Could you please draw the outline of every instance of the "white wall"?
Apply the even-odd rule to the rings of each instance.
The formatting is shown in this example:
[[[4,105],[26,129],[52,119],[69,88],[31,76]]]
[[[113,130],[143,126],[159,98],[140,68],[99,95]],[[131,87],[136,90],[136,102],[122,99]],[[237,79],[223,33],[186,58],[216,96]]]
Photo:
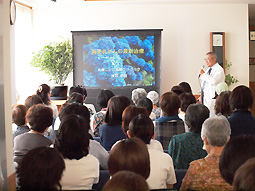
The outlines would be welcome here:
[[[232,75],[236,76],[241,84],[248,85],[249,81],[248,70],[249,66],[248,31],[248,4],[190,4],[160,3],[113,2],[83,2],[77,5],[76,3],[66,5],[64,4],[51,3],[51,6],[46,7],[42,6],[33,8],[33,41],[34,49],[41,49],[47,42],[59,40],[59,36],[68,37],[72,38],[70,31],[87,30],[129,29],[163,29],[162,48],[162,57],[161,61],[162,65],[162,92],[168,91],[172,86],[177,84],[182,81],[186,81],[190,83],[196,95],[200,90],[197,78],[199,69],[204,62],[203,59],[205,55],[210,49],[210,32],[221,31],[226,32],[226,57],[233,65],[230,71]]]

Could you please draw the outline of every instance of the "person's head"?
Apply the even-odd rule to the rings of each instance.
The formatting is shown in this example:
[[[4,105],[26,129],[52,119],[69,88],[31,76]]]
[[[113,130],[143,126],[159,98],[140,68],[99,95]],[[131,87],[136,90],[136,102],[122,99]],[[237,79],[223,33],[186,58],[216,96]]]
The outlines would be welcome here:
[[[42,133],[49,127],[52,125],[53,121],[53,110],[49,107],[45,105],[41,104],[37,104],[29,108],[26,114],[26,120],[29,124],[31,129],[37,132]]]
[[[132,93],[132,100],[135,105],[136,105],[138,100],[143,98],[147,97],[147,93],[144,88],[137,88],[133,90]]]
[[[233,184],[234,188],[234,191],[250,191],[255,190],[255,170],[254,172],[255,166],[255,158],[250,158],[252,159],[248,159],[245,163],[241,165],[235,173]]]
[[[36,92],[36,94],[40,96],[42,99],[44,104],[49,105],[50,103],[50,86],[49,86],[46,84],[41,84],[38,88]]]
[[[209,109],[205,106],[201,104],[193,104],[189,105],[186,111],[185,117],[185,121],[187,125],[189,128],[190,132],[199,133],[201,132],[202,125],[207,118],[209,118]]]
[[[150,140],[153,138],[154,134],[154,125],[152,121],[148,116],[149,115],[143,115],[139,114],[138,116],[134,117],[131,121],[129,125],[129,129],[128,134],[130,137],[136,137],[140,139],[146,144],[150,144]]]
[[[215,88],[215,91],[217,95],[220,95],[221,92],[228,91],[228,85],[224,82],[219,83]]]
[[[171,91],[177,94],[178,96],[184,92],[182,88],[179,86],[173,86],[171,89]]]
[[[72,86],[69,91],[69,95],[72,95],[73,92],[75,92],[79,93],[83,95],[84,100],[84,102],[87,96],[87,91],[85,87],[80,85],[76,85],[78,86]]]
[[[253,94],[251,90],[247,87],[243,85],[239,85],[241,86],[238,86],[231,92],[229,101],[232,108],[233,109],[247,109],[251,107],[252,107],[253,103]]]
[[[162,110],[164,116],[176,116],[178,115],[178,111],[180,107],[181,102],[180,101],[179,97],[176,93],[172,92],[167,92],[163,94],[160,99],[160,107]]]
[[[64,160],[57,150],[49,147],[39,147],[29,151],[24,157],[20,164],[18,166],[16,171],[20,188],[19,190],[24,191],[33,191],[37,190],[40,191],[44,191],[59,190],[61,187],[60,182],[65,166]]]
[[[146,144],[141,140],[137,138],[131,138],[120,141],[116,146],[114,146],[111,150],[109,155],[108,164],[108,169],[111,176],[112,176],[119,171],[125,170],[134,172],[141,175],[146,179],[149,177],[150,171],[150,162],[148,150]]]
[[[25,100],[25,106],[27,110],[32,106],[35,105],[39,104],[43,104],[43,101],[41,97],[36,94],[35,94],[31,96],[27,96],[29,97]]]
[[[130,171],[120,171],[115,174],[112,177],[104,186],[102,190],[103,191],[149,191],[149,188],[145,178],[140,175]]]
[[[75,92],[73,92],[70,96],[67,102],[70,103],[78,103],[83,104],[84,99],[82,94]]]
[[[220,173],[223,179],[231,185],[232,185],[235,173],[237,169],[249,159],[255,157],[255,151],[254,147],[255,143],[255,136],[249,135],[243,135],[231,138],[224,148],[220,157],[219,165]]]
[[[123,112],[122,117],[122,127],[123,131],[127,137],[127,132],[129,128],[129,124],[132,119],[140,114],[144,114],[149,116],[149,115],[148,111],[144,108],[131,105],[127,106]]]
[[[214,109],[215,109],[215,113],[216,115],[221,114],[227,117],[228,117],[232,114],[232,110],[229,103],[229,99],[230,97],[231,91],[225,91],[221,93],[220,92],[219,96],[217,96]]]
[[[109,100],[107,110],[105,116],[105,122],[110,125],[112,125],[117,124],[122,122],[122,114],[126,107],[130,105],[130,101],[127,97],[119,95],[115,95],[117,96],[114,96]]]
[[[64,107],[61,111],[59,117],[62,122],[63,117],[67,115],[74,114],[79,115],[83,117],[88,121],[90,121],[90,113],[87,107],[78,103],[71,103],[73,104],[68,104],[65,106]]]
[[[16,124],[18,126],[22,126],[26,124],[26,120],[25,118],[27,110],[25,106],[20,104],[16,104],[18,105],[14,105],[12,108],[12,122]]]
[[[74,114],[69,114],[71,115],[66,115],[61,121],[61,123],[58,132],[56,136],[56,141],[55,146],[57,150],[61,153],[64,158],[73,159],[74,159],[78,160],[87,155],[89,151],[88,146],[89,148],[89,132],[88,134],[89,126],[89,121],[84,118],[84,117]]]
[[[150,91],[149,93],[148,91],[147,98],[148,98],[152,101],[153,105],[156,105],[159,101],[159,94],[155,91]]]
[[[203,60],[205,60],[208,67],[212,67],[213,65],[217,63],[217,57],[216,53],[212,52],[208,52],[206,55],[206,58]]]
[[[149,98],[145,97],[146,98],[139,99],[137,102],[137,107],[141,107],[145,108],[148,112],[150,115],[151,113],[153,108],[153,104],[151,100]]]
[[[208,153],[210,152],[210,146],[215,147],[222,147],[226,145],[230,137],[231,132],[230,125],[228,121],[225,116],[221,115],[222,116],[218,116],[206,119],[203,124],[202,127],[201,133],[201,137],[204,142],[204,144]]]
[[[101,90],[97,96],[96,101],[96,102],[100,108],[106,108],[108,104],[108,102],[114,95],[114,93],[112,91],[108,90]]]
[[[188,93],[192,93],[191,87],[190,87],[189,83],[185,82],[181,82],[179,85],[179,87],[181,87],[183,91],[184,92]]]
[[[181,111],[186,112],[187,109],[190,104],[192,104],[196,103],[196,99],[194,95],[191,93],[182,93],[181,95],[180,93],[179,99],[180,97],[181,104],[180,109],[181,107]]]

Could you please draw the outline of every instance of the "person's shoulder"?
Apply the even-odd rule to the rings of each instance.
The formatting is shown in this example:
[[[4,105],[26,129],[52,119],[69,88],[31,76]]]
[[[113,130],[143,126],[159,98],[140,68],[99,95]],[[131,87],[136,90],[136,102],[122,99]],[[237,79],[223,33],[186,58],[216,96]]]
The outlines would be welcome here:
[[[183,134],[176,135],[175,134],[172,138],[176,140],[183,141],[181,140],[187,139],[185,138],[190,136],[190,134],[188,133],[181,133]]]
[[[172,162],[172,159],[170,155],[168,154],[155,149],[148,149],[149,155],[154,158],[158,158],[156,159],[159,160],[164,164],[166,163],[164,162]]]

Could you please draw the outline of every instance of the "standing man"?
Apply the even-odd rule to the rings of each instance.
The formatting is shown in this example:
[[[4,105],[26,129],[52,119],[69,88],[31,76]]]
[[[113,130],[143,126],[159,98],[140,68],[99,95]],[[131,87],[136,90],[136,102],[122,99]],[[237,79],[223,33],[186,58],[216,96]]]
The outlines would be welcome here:
[[[224,82],[225,78],[224,70],[223,69],[217,62],[217,55],[213,52],[208,52],[206,55],[205,62],[206,60],[206,66],[207,64],[208,68],[205,72],[202,68],[200,71],[201,78],[202,82],[201,89],[201,99],[200,97],[202,104],[203,104],[208,107],[208,105],[213,97],[215,97],[215,88],[219,83]]]

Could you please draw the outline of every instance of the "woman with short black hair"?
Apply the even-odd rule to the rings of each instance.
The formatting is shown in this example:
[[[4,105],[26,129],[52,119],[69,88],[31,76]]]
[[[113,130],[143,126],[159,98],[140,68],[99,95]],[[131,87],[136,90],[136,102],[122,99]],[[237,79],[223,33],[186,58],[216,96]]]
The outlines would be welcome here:
[[[39,147],[29,151],[24,157],[17,169],[18,186],[18,190],[23,191],[50,191],[61,190],[61,186],[60,182],[63,172],[65,168],[65,164],[63,159],[57,150],[52,148],[46,147]]]
[[[207,155],[207,151],[203,150],[203,142],[201,138],[201,131],[203,122],[208,118],[209,118],[209,109],[205,106],[201,104],[190,104],[186,112],[185,119],[185,121],[189,128],[189,132],[173,136],[169,144],[169,147],[168,152],[171,156],[176,169],[188,169],[190,162],[199,159],[203,158]]]
[[[115,96],[114,96],[109,100],[108,105],[108,107],[105,116],[105,124],[101,125],[99,128],[100,136],[102,145],[103,145],[106,150],[110,150],[113,144],[119,140],[124,139],[126,137],[121,127],[122,125],[122,114],[126,107],[130,105],[130,101],[127,97],[119,95]]]
[[[240,135],[242,136],[237,136],[233,138],[227,143],[222,152],[219,163],[219,167],[221,175],[225,181],[232,185],[234,178],[237,169],[249,159],[255,157],[255,151],[254,147],[255,143],[255,136],[251,135]]]
[[[236,136],[244,134],[249,135],[255,135],[255,117],[253,117],[251,113],[248,109],[252,107],[253,103],[253,95],[252,91],[247,87],[242,85],[237,87],[231,92],[229,100],[230,104],[230,105],[234,111],[228,120],[230,124],[231,128],[231,138],[235,137]]]
[[[52,144],[51,140],[47,139],[49,138],[44,137],[44,132],[46,132],[48,128],[52,125],[53,121],[53,112],[51,108],[45,105],[41,104],[37,104],[29,108],[29,109],[26,114],[26,119],[30,126],[30,131],[14,138],[14,161],[18,163],[20,163],[25,154],[31,149],[43,146],[48,146]]]
[[[99,178],[99,163],[98,159],[93,156],[89,154],[89,135],[88,131],[89,127],[89,121],[82,117],[74,114],[64,116],[61,122],[55,145],[56,149],[61,153],[65,161],[66,169],[63,175],[61,182],[64,190],[87,190],[91,189],[93,184],[98,182]]]
[[[91,127],[93,132],[96,137],[100,137],[99,131],[99,127],[104,123],[104,120],[105,114],[107,110],[108,101],[114,96],[114,93],[112,91],[108,90],[101,90],[99,94],[97,96],[96,101],[98,105],[101,109],[100,111],[96,113],[91,117],[92,121]]]

